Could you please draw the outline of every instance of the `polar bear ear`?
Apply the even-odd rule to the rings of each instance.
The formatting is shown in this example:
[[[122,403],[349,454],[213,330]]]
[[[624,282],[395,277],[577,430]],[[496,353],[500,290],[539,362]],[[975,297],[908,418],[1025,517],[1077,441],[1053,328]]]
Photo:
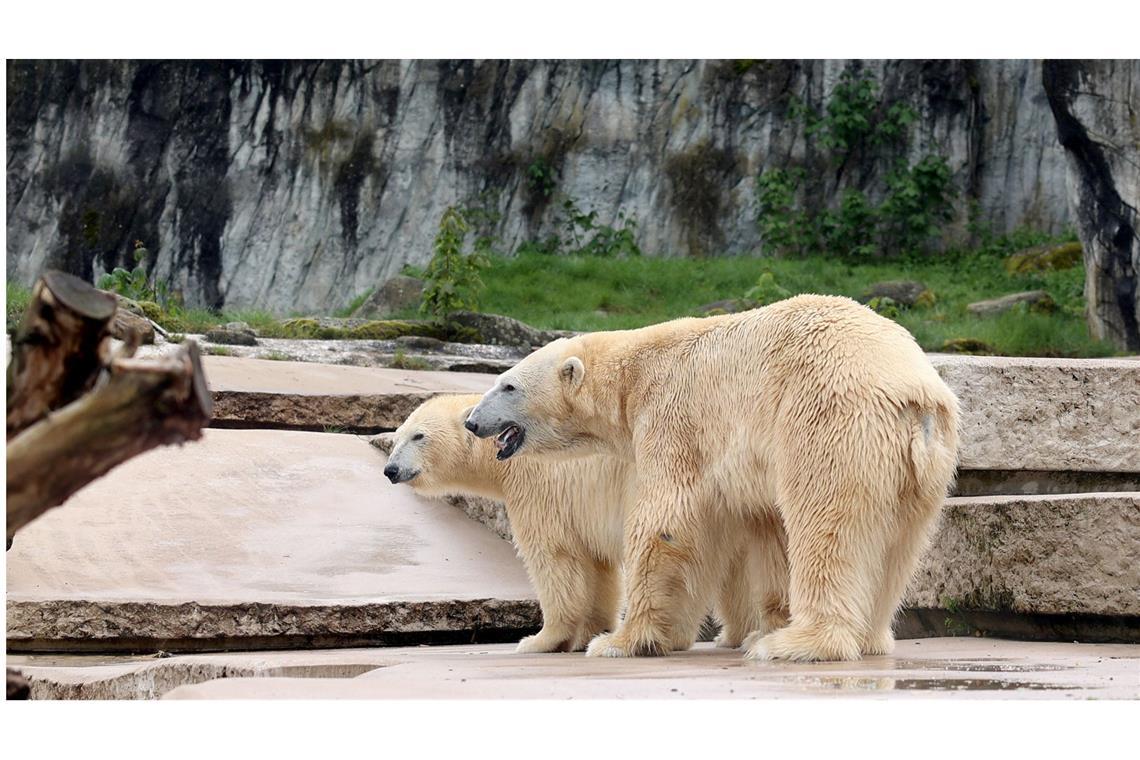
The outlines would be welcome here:
[[[566,359],[561,366],[559,372],[560,377],[569,387],[574,388],[580,385],[584,377],[585,369],[581,360],[577,356],[573,356]]]

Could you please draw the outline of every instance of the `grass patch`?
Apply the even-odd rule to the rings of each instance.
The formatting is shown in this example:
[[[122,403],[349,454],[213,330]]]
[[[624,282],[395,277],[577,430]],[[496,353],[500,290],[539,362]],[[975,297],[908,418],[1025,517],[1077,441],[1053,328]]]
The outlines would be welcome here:
[[[31,289],[16,283],[8,282],[6,286],[6,328],[9,333],[14,332],[26,311],[31,299]]]
[[[525,253],[514,258],[494,257],[484,276],[486,287],[481,299],[484,311],[512,316],[538,328],[589,331],[633,328],[696,313],[697,307],[716,301],[743,296],[766,273],[791,294],[818,293],[858,297],[874,282],[896,279],[918,279],[934,292],[936,304],[902,311],[898,318],[926,350],[938,351],[948,339],[973,338],[989,343],[999,354],[1019,356],[1107,356],[1116,353],[1112,347],[1089,337],[1084,318],[1083,268],[1011,275],[1004,267],[1004,257],[1019,241],[993,243],[982,251],[906,261],[847,262],[833,258],[780,259],[747,257],[653,259],[645,257],[557,257]],[[1038,314],[1017,310],[995,317],[974,317],[965,310],[970,302],[1038,288],[1048,291],[1059,306],[1055,314]]]

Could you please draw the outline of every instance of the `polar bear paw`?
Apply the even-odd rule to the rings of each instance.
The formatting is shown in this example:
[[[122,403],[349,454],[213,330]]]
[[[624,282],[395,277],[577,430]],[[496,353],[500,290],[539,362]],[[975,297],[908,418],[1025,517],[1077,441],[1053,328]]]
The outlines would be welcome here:
[[[740,647],[747,637],[739,631],[730,629],[725,626],[714,639],[714,646],[719,648],[736,649]]]
[[[862,648],[862,654],[869,656],[878,656],[889,655],[893,653],[895,646],[895,640],[891,629],[886,630],[870,636],[864,641]]]
[[[615,633],[604,633],[594,638],[586,648],[586,657],[608,657],[613,658],[634,656],[633,652],[618,639]]]
[[[842,628],[810,627],[797,627],[793,625],[762,636],[753,633],[745,640],[746,658],[760,661],[783,660],[799,662],[828,661],[849,661],[861,659],[860,648],[848,631]]]
[[[544,629],[535,634],[521,639],[516,648],[515,652],[521,654],[540,653],[563,652],[573,651],[582,647],[575,647],[571,635],[548,632]]]

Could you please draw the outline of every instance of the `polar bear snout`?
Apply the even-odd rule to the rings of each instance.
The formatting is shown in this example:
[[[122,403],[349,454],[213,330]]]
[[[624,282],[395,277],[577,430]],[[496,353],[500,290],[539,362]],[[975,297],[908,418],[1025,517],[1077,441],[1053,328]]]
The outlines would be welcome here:
[[[383,473],[393,485],[409,481],[419,475],[419,471],[407,469],[391,463],[384,468]]]

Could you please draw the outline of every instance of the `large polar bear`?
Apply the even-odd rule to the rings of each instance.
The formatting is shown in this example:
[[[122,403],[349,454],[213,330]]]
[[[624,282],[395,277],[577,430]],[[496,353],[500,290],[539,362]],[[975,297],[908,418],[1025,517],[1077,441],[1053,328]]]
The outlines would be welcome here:
[[[847,298],[803,294],[751,312],[700,319],[682,319],[636,330],[594,333],[550,343],[501,376],[468,417],[466,427],[480,437],[493,436],[503,458],[521,452],[558,458],[605,451],[637,466],[637,499],[626,525],[627,614],[617,630],[591,641],[589,655],[624,656],[665,653],[672,635],[725,541],[751,523],[778,515],[786,529],[791,623],[775,632],[758,631],[745,642],[749,658],[844,661],[893,651],[892,620],[955,474],[958,403],[906,329]]]
[[[634,471],[627,461],[599,454],[560,462],[531,457],[516,460],[497,457],[493,442],[477,440],[464,430],[463,423],[480,395],[445,395],[431,398],[414,411],[395,433],[385,475],[394,483],[406,482],[422,495],[478,495],[505,502],[516,545],[537,593],[543,615],[543,629],[519,642],[519,652],[578,651],[598,634],[615,628],[620,601],[620,578],[624,520],[634,492]],[[726,547],[724,560],[711,571],[708,587],[695,591],[696,602],[672,628],[666,645],[672,649],[687,649],[694,641],[705,613],[713,606],[723,625],[717,644],[736,648],[753,629],[774,630],[787,622],[787,567],[781,525],[773,521],[759,526],[755,536],[732,535],[735,548]]]

